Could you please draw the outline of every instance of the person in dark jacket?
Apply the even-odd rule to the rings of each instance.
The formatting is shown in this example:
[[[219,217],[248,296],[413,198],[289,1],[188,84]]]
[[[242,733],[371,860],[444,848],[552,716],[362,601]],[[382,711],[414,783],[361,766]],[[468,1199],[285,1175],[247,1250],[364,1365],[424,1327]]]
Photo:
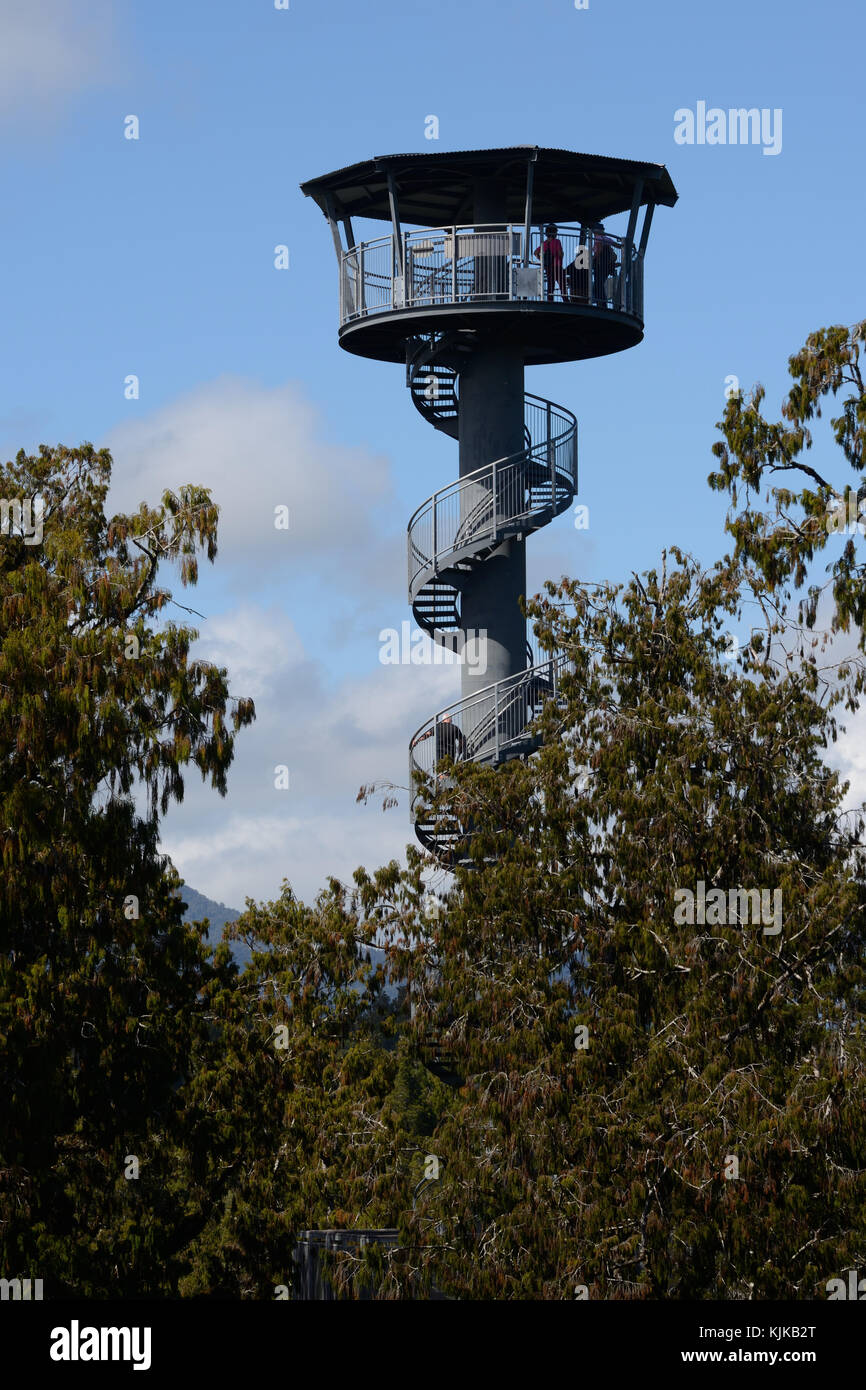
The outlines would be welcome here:
[[[457,761],[462,757],[465,747],[465,739],[460,729],[453,723],[450,715],[446,714],[416,740],[412,743],[412,747],[433,735],[435,730],[435,752],[437,765],[441,761],[447,758]]]
[[[590,294],[590,261],[589,246],[582,241],[577,249],[573,262],[569,264],[566,270],[566,278],[568,289],[568,297],[571,302],[588,302]]]
[[[596,302],[606,303],[609,297],[605,292],[605,284],[608,278],[615,273],[617,266],[616,248],[605,232],[603,223],[598,223],[594,229],[593,238],[593,265],[595,288],[594,298]]]

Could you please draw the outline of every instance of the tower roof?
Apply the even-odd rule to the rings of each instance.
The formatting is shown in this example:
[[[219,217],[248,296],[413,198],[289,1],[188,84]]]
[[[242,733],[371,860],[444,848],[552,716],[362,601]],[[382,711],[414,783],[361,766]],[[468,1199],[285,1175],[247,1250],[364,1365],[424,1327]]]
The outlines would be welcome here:
[[[505,190],[505,218],[520,223],[524,216],[528,161],[535,152],[532,210],[534,223],[552,220],[586,222],[602,219],[630,209],[637,180],[644,180],[641,201],[673,206],[679,196],[664,165],[528,145],[496,149],[384,155],[367,160],[302,183],[300,189],[325,211],[328,195],[333,198],[337,216],[391,220],[387,176],[392,175],[399,199],[401,217],[406,223],[434,227],[472,222],[475,182],[480,179],[500,180]]]

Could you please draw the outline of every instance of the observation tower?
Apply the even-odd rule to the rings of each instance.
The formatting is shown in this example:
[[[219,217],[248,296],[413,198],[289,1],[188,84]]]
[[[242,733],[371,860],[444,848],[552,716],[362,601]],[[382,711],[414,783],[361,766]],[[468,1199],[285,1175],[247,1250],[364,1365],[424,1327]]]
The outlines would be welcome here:
[[[531,753],[539,744],[528,728],[543,702],[556,697],[566,657],[534,651],[518,601],[526,592],[526,539],[570,507],[577,490],[577,420],[568,409],[524,390],[525,366],[589,359],[632,347],[643,338],[644,263],[654,207],[674,205],[678,196],[665,166],[540,147],[525,147],[377,157],[303,183],[302,192],[315,200],[329,223],[339,268],[339,344],[350,353],[404,365],[411,399],[424,419],[458,443],[459,477],[431,494],[414,513],[408,526],[408,596],[416,622],[435,642],[461,655],[461,698],[428,718],[410,741],[410,773],[431,773],[445,756],[495,765]],[[453,822],[436,822],[413,795],[412,812],[417,837],[443,863],[454,863],[466,834]],[[387,234],[356,241],[357,220],[388,222]],[[605,219],[628,214],[619,235],[605,229]]]

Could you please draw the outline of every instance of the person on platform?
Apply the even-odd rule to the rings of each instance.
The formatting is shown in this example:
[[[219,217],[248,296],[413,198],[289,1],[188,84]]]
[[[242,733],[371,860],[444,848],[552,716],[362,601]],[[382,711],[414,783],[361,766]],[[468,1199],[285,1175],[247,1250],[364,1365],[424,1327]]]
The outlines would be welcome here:
[[[435,723],[435,748],[436,764],[447,758],[457,761],[462,757],[465,745],[465,740],[461,731],[452,721],[452,717],[447,714]],[[413,740],[412,747],[433,735],[434,727],[431,727],[417,739]]]
[[[588,245],[582,240],[576,251],[573,262],[569,264],[566,270],[566,278],[568,289],[568,297],[571,302],[588,302],[590,295],[590,258]]]
[[[561,296],[564,302],[567,297],[563,260],[564,256],[562,244],[558,237],[558,227],[554,224],[549,224],[544,228],[545,240],[540,247],[535,250],[535,257],[541,257],[545,276],[547,301],[554,301],[555,285],[559,286]]]
[[[612,297],[606,293],[606,281],[615,273],[617,266],[616,250],[614,244],[606,234],[603,223],[598,222],[593,233],[593,267],[595,287],[594,302],[606,303]]]

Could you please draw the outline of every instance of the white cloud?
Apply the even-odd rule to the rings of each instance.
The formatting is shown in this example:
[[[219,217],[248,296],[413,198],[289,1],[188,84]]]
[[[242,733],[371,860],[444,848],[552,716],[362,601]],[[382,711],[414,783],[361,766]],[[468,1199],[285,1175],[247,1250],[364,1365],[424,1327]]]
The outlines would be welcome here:
[[[850,783],[843,805],[844,810],[854,810],[866,801],[866,708],[861,708],[855,714],[847,713],[840,716],[846,726],[836,742],[827,753],[827,762],[839,772],[842,778]]]
[[[383,815],[379,804],[354,807],[344,813],[313,816],[230,816],[216,833],[204,836],[182,834],[163,845],[186,882],[212,899],[242,910],[247,896],[261,902],[277,899],[283,878],[287,878],[297,895],[311,903],[332,876],[350,885],[353,871],[360,863],[371,869],[393,857],[402,860],[404,845],[414,837],[404,808],[395,808]]]
[[[115,80],[118,59],[113,0],[87,0],[87,5],[77,5],[67,0],[0,0],[0,117],[49,117],[63,101],[96,85],[106,85]]]
[[[189,482],[208,487],[220,508],[219,547],[222,565],[242,566],[246,575],[303,569],[316,556],[330,571],[356,576],[363,582],[382,577],[384,549],[388,578],[398,585],[403,575],[405,538],[399,534],[388,460],[360,448],[350,448],[328,441],[321,416],[293,383],[273,388],[227,376],[202,386],[143,418],[118,425],[105,440],[116,462],[108,510],[135,510],[143,499],[155,505],[164,490]],[[275,506],[289,507],[289,530],[275,528]],[[388,536],[388,524],[393,512],[394,524]]]
[[[208,640],[198,642],[194,654],[227,662],[232,690],[257,700],[257,721],[238,735],[234,762],[228,774],[228,796],[223,800],[191,771],[183,804],[170,810],[163,824],[162,846],[190,886],[230,905],[242,908],[245,896],[274,899],[284,877],[305,900],[312,900],[331,874],[347,882],[360,862],[371,868],[403,855],[406,844],[414,839],[406,791],[400,792],[400,805],[383,815],[380,796],[360,805],[355,801],[361,785],[385,781],[408,787],[408,740],[427,716],[457,696],[460,681],[456,669],[382,665],[329,686],[327,670],[305,659],[293,632],[274,632],[267,616],[247,606],[208,625]],[[278,764],[288,766],[290,786],[285,792],[274,787],[274,769]]]
[[[265,609],[249,603],[229,614],[222,614],[209,619],[205,630],[194,651],[194,655],[224,667],[230,672],[232,687],[245,697],[260,700],[267,699],[273,692],[276,678],[286,671],[302,664],[305,659],[303,647],[294,627],[282,611],[272,605]]]

